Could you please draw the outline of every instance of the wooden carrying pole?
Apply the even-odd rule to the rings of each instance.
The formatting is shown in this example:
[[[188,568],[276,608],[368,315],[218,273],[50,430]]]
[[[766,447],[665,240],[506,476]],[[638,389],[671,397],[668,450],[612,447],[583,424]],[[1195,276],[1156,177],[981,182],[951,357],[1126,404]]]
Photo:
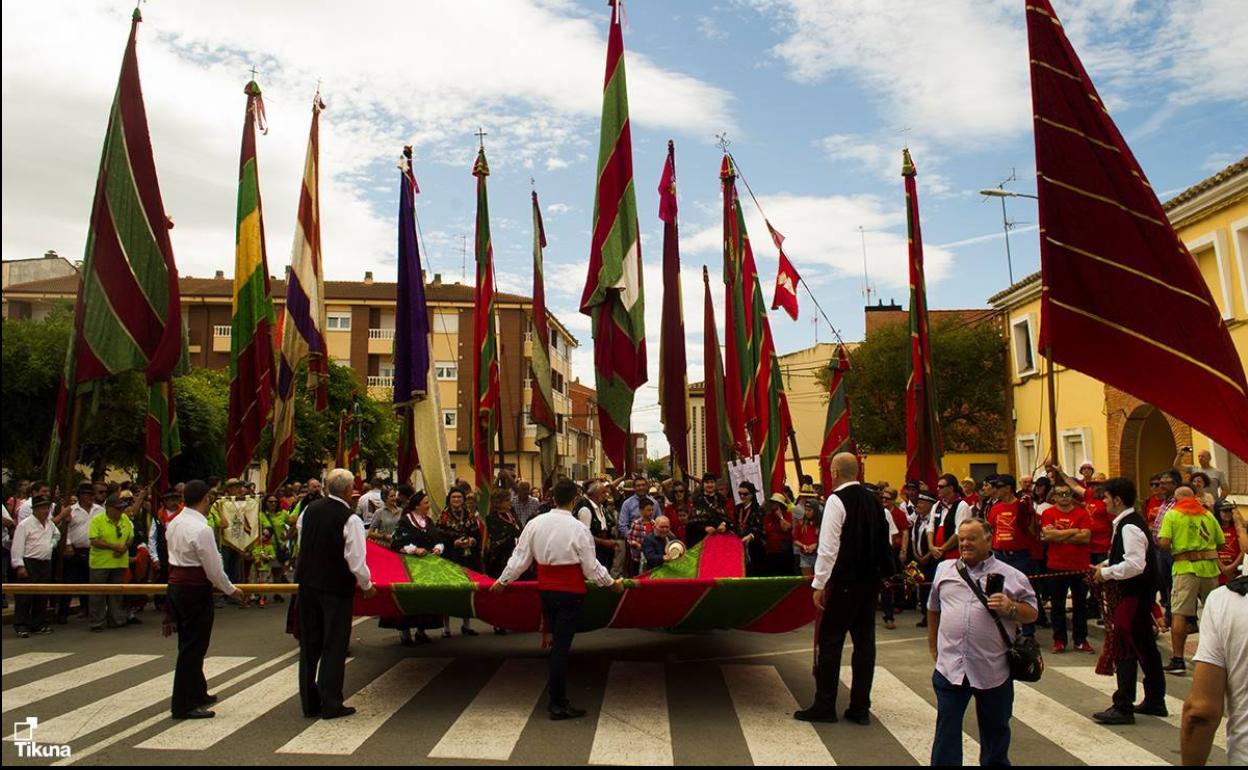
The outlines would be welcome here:
[[[1048,361],[1047,390],[1050,407],[1049,414],[1049,451],[1048,456],[1050,464],[1059,465],[1058,442],[1057,411],[1055,376],[1055,366],[1051,346],[1044,351]]]
[[[124,584],[46,584],[24,583],[3,583],[2,593],[12,595],[104,595],[147,596],[167,594],[167,584],[146,584],[142,583]],[[296,594],[299,587],[297,583],[269,583],[267,584],[235,584],[238,589],[249,594]]]

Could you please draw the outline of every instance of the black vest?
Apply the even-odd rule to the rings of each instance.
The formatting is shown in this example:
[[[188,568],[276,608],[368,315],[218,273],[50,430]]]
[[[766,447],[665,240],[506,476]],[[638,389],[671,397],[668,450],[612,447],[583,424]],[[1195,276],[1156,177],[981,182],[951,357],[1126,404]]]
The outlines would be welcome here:
[[[849,584],[878,583],[898,572],[891,546],[884,509],[877,497],[860,484],[853,484],[833,493],[846,509],[846,517],[842,528],[839,548],[832,574],[832,582],[840,585]]]
[[[357,581],[347,565],[344,553],[345,545],[344,528],[352,513],[347,506],[335,500],[324,498],[305,507],[299,522],[300,534],[299,556],[296,572],[296,583],[331,594],[351,596],[354,592]]]
[[[1113,536],[1107,563],[1112,566],[1121,563],[1124,559],[1125,545],[1124,547],[1123,530],[1129,526],[1139,527],[1149,541],[1146,550],[1146,564],[1143,574],[1118,582],[1123,596],[1134,596],[1150,600],[1156,591],[1156,560],[1152,539],[1146,521],[1138,511],[1133,511],[1120,522]]]

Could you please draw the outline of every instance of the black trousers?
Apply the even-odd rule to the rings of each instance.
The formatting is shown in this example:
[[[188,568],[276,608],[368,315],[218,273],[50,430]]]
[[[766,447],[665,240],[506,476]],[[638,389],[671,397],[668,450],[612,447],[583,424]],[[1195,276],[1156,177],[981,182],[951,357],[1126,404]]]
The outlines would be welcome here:
[[[68,584],[85,584],[90,582],[89,557],[89,549],[75,549],[75,553],[64,557],[61,582]],[[60,597],[57,610],[57,618],[62,619],[68,619],[71,598],[68,594]],[[80,612],[84,615],[88,614],[89,600],[88,595],[80,595],[79,600]]]
[[[16,595],[15,605],[14,630],[36,631],[47,625],[46,618],[47,597],[43,595]],[[40,560],[28,558],[23,561],[29,578],[18,581],[25,583],[52,583],[52,562],[48,560]]]
[[[336,712],[343,707],[343,685],[347,652],[349,645],[354,596],[328,593],[312,588],[300,587],[298,595],[298,606],[300,626],[300,656],[299,679],[301,704],[305,715],[311,715]]]
[[[1150,705],[1165,702],[1166,686],[1160,653],[1152,633],[1151,596],[1149,601],[1139,600],[1126,625],[1122,623],[1124,613],[1119,613],[1115,619],[1119,622],[1114,631],[1119,634],[1129,635],[1134,644],[1130,646],[1135,654],[1114,660],[1116,678],[1118,686],[1112,701],[1115,708],[1130,713],[1134,711],[1137,688],[1137,674],[1142,668],[1144,694],[1143,701]]]
[[[1088,588],[1082,575],[1049,578],[1049,587],[1052,604],[1051,610],[1053,641],[1069,642],[1067,635],[1066,598],[1068,590],[1072,598],[1073,630],[1074,644],[1078,645],[1087,641],[1088,631]]]
[[[171,704],[171,713],[176,716],[184,715],[205,703],[208,693],[206,680],[203,672],[203,662],[209,646],[214,620],[214,608],[212,587],[207,585],[175,584],[168,585],[167,596],[175,620],[178,639],[178,653],[175,671]]]
[[[548,697],[549,701],[548,707],[552,710],[568,706],[567,681],[568,657],[584,602],[584,594],[579,593],[552,591],[541,591],[540,595],[546,626],[551,636],[552,645],[549,657]]]
[[[876,653],[874,615],[879,598],[880,588],[878,583],[839,585],[829,584],[825,594],[825,607],[819,627],[815,702],[813,708],[820,711],[835,711],[843,647],[848,633],[854,646],[851,660],[852,674],[848,711],[865,714],[869,709]]]

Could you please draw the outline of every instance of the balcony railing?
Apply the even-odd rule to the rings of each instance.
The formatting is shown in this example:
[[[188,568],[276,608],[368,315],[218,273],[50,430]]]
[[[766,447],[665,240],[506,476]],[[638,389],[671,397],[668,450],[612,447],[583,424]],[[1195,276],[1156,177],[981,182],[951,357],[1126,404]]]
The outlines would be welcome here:
[[[394,384],[394,376],[367,376],[367,386],[370,388],[379,388],[383,389],[388,388],[392,389]]]
[[[232,334],[232,327],[229,325],[214,325],[213,329],[214,337],[222,337],[229,338]]]
[[[395,329],[391,328],[369,328],[369,340],[393,340],[395,336]]]

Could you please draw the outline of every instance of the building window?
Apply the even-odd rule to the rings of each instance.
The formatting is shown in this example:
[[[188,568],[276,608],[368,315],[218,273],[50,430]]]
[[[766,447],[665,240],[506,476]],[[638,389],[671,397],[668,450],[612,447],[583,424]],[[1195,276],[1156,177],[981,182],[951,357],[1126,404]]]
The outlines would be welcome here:
[[[552,388],[556,393],[565,394],[565,381],[563,375],[557,371],[551,371],[552,381]]]
[[[458,314],[447,312],[435,312],[433,316],[433,332],[440,333],[456,334],[458,331]]]
[[[335,331],[350,331],[351,327],[351,313],[327,313],[326,322],[328,330]]]
[[[394,375],[394,370],[395,368],[393,363],[383,363],[379,365],[379,375],[384,378],[388,378],[393,379]]]
[[[457,419],[458,415],[456,410],[442,410],[442,416],[444,428],[452,429],[457,427]]]
[[[1034,354],[1031,316],[1027,315],[1011,322],[1011,336],[1016,375],[1020,377],[1037,373]]]
[[[1035,434],[1025,434],[1017,437],[1017,458],[1019,475],[1032,475],[1039,465],[1039,437]]]
[[[456,381],[458,378],[458,367],[457,363],[451,362],[436,362],[434,366],[435,372],[435,378],[440,381]]]
[[[1090,444],[1090,430],[1086,428],[1064,430],[1061,435],[1062,467],[1068,473],[1076,473],[1079,467],[1085,462],[1089,460]]]

